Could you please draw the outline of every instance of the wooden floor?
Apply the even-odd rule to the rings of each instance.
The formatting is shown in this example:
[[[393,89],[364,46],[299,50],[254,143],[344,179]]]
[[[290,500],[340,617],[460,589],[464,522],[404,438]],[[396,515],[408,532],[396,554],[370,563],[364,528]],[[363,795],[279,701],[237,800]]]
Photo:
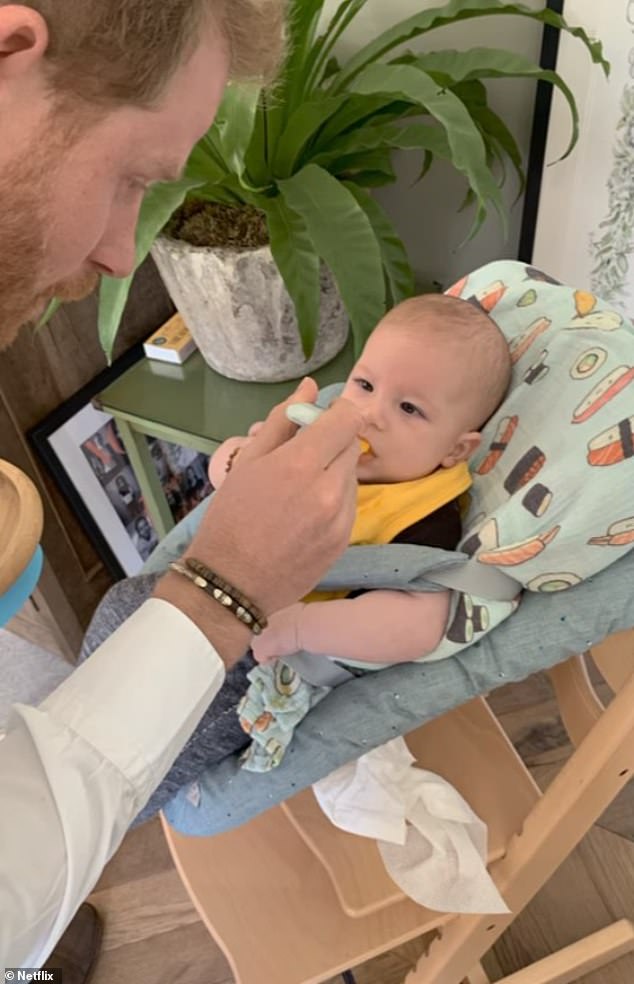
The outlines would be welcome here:
[[[154,820],[130,833],[104,873],[92,898],[105,920],[104,946],[92,984],[230,984],[234,981],[224,957],[201,924],[172,865],[158,822]],[[634,783],[630,784],[555,876],[485,958],[486,970],[494,981],[623,916],[634,917]],[[537,782],[544,788],[571,753],[545,676],[536,676],[519,686],[501,688],[490,700]],[[399,984],[420,953],[421,944],[416,941],[354,969],[357,984]],[[634,980],[634,955],[630,955],[595,973],[579,978],[580,984],[632,984]],[[331,983],[341,984],[341,977]]]

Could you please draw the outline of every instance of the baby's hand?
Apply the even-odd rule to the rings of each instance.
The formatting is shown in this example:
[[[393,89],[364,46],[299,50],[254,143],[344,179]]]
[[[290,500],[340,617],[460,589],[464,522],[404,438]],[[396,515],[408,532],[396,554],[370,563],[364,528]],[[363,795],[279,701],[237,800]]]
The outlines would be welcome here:
[[[244,447],[250,443],[251,438],[255,437],[263,425],[263,421],[256,421],[249,429],[247,436],[238,436],[229,438],[222,443],[213,454],[209,461],[208,472],[209,480],[214,488],[218,489],[223,482],[231,468],[233,461],[240,449]]]
[[[300,602],[272,614],[269,618],[267,628],[258,636],[254,636],[251,644],[254,657],[259,664],[269,664],[280,658],[294,654],[300,647],[298,639],[298,631],[299,621],[304,604]]]
[[[222,443],[213,454],[210,459],[208,467],[208,473],[209,479],[214,488],[218,489],[225,479],[230,469],[232,460],[240,449],[245,446],[250,442],[250,437],[238,436],[229,438]]]

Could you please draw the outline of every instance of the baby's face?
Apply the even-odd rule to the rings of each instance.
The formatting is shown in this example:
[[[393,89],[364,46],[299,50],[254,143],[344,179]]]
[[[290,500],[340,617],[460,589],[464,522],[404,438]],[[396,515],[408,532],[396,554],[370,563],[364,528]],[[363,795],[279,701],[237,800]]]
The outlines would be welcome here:
[[[365,483],[402,482],[429,475],[439,467],[449,467],[471,456],[479,442],[479,435],[469,431],[469,402],[465,397],[465,389],[469,384],[467,367],[459,364],[459,347],[441,341],[435,333],[392,323],[375,329],[347,380],[342,396],[354,403],[363,413],[367,423],[362,436],[370,443],[371,451],[361,456],[358,467],[358,481]]]

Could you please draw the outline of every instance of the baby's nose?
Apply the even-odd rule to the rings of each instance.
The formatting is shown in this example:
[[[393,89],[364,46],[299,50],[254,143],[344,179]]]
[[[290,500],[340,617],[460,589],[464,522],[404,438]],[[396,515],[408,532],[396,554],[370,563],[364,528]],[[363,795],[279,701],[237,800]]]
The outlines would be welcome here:
[[[385,422],[385,416],[383,407],[378,399],[370,400],[369,406],[364,407],[364,416],[370,425],[378,429],[383,429]]]

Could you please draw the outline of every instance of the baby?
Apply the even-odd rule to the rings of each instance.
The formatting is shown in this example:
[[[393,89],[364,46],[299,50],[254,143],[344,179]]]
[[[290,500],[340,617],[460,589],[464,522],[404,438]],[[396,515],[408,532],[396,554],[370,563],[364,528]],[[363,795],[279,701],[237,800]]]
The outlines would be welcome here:
[[[471,483],[466,463],[480,445],[480,429],[501,403],[510,382],[511,366],[508,345],[502,333],[482,309],[470,303],[443,295],[422,295],[399,304],[377,325],[347,380],[341,396],[357,404],[366,422],[362,437],[370,447],[359,456],[357,516],[350,544],[413,543],[454,550],[461,536],[459,499]],[[346,596],[314,593],[303,601],[271,615],[266,631],[252,641],[253,653],[260,666],[251,673],[252,686],[240,706],[241,722],[254,741],[245,755],[245,767],[264,772],[280,762],[296,724],[328,690],[308,684],[282,661],[301,650],[333,658],[357,672],[394,663],[421,659],[432,653],[443,637],[449,617],[450,592],[420,593],[375,589]],[[217,450],[210,464],[210,480],[218,488],[247,438],[231,438]]]

